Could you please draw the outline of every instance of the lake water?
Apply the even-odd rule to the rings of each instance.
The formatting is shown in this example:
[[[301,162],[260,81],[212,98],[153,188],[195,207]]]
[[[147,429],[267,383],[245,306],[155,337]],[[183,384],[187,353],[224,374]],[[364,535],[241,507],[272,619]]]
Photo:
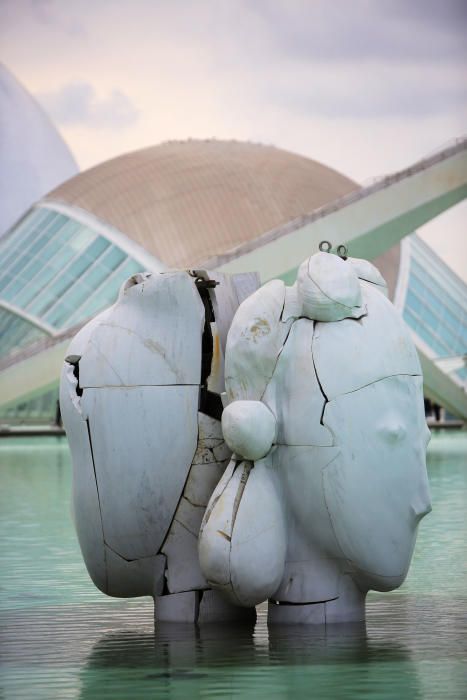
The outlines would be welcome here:
[[[188,625],[163,625],[154,630],[152,601],[148,598],[129,601],[108,598],[95,589],[84,568],[70,518],[71,464],[65,438],[6,439],[0,442],[0,631],[1,659],[0,698],[52,699],[129,698],[297,698],[368,699],[467,698],[467,435],[464,431],[434,434],[429,449],[429,473],[434,511],[422,521],[412,566],[405,584],[397,592],[369,595],[366,626],[335,626],[324,630],[312,627],[278,628],[268,632],[264,607],[259,609],[256,627],[238,629],[214,625],[198,628]]]

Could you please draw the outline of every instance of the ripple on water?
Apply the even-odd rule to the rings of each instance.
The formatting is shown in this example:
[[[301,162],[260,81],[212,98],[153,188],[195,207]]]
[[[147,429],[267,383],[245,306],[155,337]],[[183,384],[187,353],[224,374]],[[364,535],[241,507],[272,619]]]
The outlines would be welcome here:
[[[467,555],[464,544],[467,531],[467,439],[466,434],[435,435],[430,446],[429,470],[434,510],[422,523],[412,568],[405,584],[397,593],[369,595],[367,624],[322,628],[288,627],[267,628],[265,606],[260,606],[256,627],[160,625],[154,630],[152,600],[123,601],[106,598],[93,587],[83,566],[69,517],[70,463],[66,442],[44,439],[0,442],[0,557],[0,588],[2,680],[4,698],[194,698],[287,698],[291,697],[356,699],[421,698],[465,698],[467,657]]]

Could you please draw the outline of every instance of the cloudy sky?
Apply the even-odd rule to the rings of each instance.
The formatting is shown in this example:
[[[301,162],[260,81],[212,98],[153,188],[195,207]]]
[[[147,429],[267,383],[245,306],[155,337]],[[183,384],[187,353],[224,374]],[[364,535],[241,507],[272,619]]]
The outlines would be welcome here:
[[[232,138],[268,143],[320,160],[362,183],[408,165],[467,131],[467,0],[72,0],[0,0],[0,39],[3,61],[30,92],[36,96],[62,133],[82,169],[119,154],[169,139],[202,138]],[[467,280],[467,203],[463,203],[423,228],[422,236]]]

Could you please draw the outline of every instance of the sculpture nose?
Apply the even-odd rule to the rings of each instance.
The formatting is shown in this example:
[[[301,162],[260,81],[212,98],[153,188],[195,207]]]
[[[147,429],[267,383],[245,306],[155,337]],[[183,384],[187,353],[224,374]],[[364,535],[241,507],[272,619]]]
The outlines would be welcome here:
[[[428,479],[426,473],[424,473],[421,480],[418,492],[415,497],[412,503],[412,509],[417,523],[426,515],[431,512],[432,508]]]

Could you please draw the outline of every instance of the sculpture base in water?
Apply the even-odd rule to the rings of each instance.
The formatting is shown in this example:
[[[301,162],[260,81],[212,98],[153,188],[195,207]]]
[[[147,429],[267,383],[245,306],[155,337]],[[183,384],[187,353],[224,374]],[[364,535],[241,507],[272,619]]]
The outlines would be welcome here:
[[[213,590],[193,590],[172,594],[164,595],[155,597],[155,622],[192,623],[200,624],[217,622],[254,624],[256,617],[256,608],[240,608],[226,601],[221,594]]]

